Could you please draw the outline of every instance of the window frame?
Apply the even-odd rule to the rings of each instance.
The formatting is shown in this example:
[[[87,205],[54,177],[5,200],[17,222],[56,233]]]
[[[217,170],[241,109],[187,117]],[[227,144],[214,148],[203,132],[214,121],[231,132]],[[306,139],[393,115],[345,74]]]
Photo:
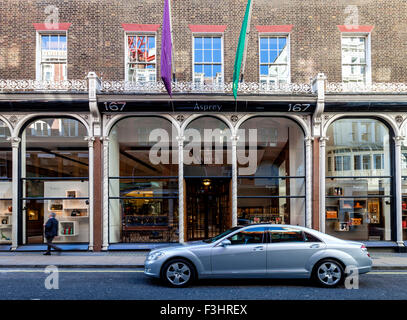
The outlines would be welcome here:
[[[194,85],[201,86],[205,85],[204,83],[200,84],[195,84],[195,67],[194,69],[195,63],[195,57],[194,40],[195,38],[200,37],[204,38],[206,37],[211,38],[216,37],[220,37],[221,41],[221,68],[222,80],[221,84],[214,82],[216,86],[222,85],[225,83],[224,72],[224,33],[210,32],[193,32],[191,36],[192,41],[191,49],[192,47],[192,77],[191,81]],[[208,64],[210,63],[204,63],[202,62],[203,65]],[[210,65],[214,65],[213,61],[212,63],[211,61]]]
[[[261,49],[260,44],[261,38],[268,37],[266,38],[275,37],[286,37],[287,49],[287,67],[288,71],[287,84],[291,84],[291,44],[290,33],[282,32],[263,32],[258,34],[258,70],[259,82],[260,84],[261,74],[261,66],[260,53]],[[281,65],[282,64],[277,64],[277,66]],[[274,84],[278,86],[278,83]]]
[[[128,66],[130,63],[128,57],[129,59],[128,37],[131,36],[154,36],[155,40],[156,59],[155,66],[155,82],[157,82],[158,58],[157,42],[158,40],[157,32],[155,31],[125,31],[124,34],[124,42],[125,46],[124,55],[124,72],[125,78],[124,78],[126,82],[131,82],[136,84],[141,82],[133,82],[129,79],[128,70]],[[145,82],[148,83],[152,83],[154,82],[148,81]]]
[[[66,58],[65,62],[66,68],[66,79],[62,80],[65,81],[69,79],[68,72],[68,47],[69,49],[68,40],[68,30],[37,30],[36,33],[36,80],[39,81],[45,81],[42,77],[43,72],[42,67],[42,46],[41,44],[42,36],[49,35],[65,35],[66,37]]]
[[[342,45],[342,39],[345,38],[361,38],[361,37],[365,38],[365,56],[366,60],[365,67],[365,82],[361,84],[369,85],[372,83],[371,66],[371,34],[370,32],[366,33],[362,32],[343,32],[342,31],[340,40],[341,64],[341,78],[342,82],[344,82],[343,77],[343,67],[344,65],[349,66],[361,66],[364,64],[344,64],[343,60]],[[347,82],[345,83],[353,84],[353,82]],[[359,84],[361,83],[357,82],[355,83]]]

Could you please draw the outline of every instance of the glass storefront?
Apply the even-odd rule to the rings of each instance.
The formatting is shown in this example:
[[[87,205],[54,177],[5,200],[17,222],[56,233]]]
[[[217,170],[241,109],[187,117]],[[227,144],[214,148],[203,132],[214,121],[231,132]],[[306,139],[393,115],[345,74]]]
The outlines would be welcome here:
[[[267,117],[255,117],[243,122],[238,131],[239,137],[237,147],[238,175],[238,222],[242,224],[264,222],[282,224],[305,225],[305,168],[304,133],[297,123],[287,118]]]
[[[12,164],[12,153],[11,142],[6,140],[10,135],[10,131],[6,124],[2,121],[0,121],[0,244],[11,244],[12,234]]]
[[[192,240],[203,239],[216,236],[231,227],[232,223],[231,189],[232,165],[230,142],[231,133],[225,122],[213,117],[205,116],[193,120],[187,127],[184,133],[185,138],[183,159],[184,163],[184,179],[186,208],[187,240]]]
[[[374,119],[346,118],[335,121],[328,129],[327,133],[328,139],[326,146],[326,197],[325,228],[326,233],[348,240],[369,240],[374,241],[391,240],[392,184],[390,133],[388,128],[381,122]]]
[[[38,119],[26,126],[21,136],[21,166],[20,187],[23,228],[23,243],[31,244],[36,243],[44,243],[43,226],[51,212],[55,212],[59,223],[59,236],[55,238],[53,242],[66,243],[89,243],[89,189],[88,176],[89,164],[88,144],[85,138],[87,131],[84,125],[77,120],[65,118],[44,118]]]
[[[170,121],[159,117],[130,117],[119,121],[112,129],[109,136],[109,243],[157,242],[178,242],[178,237],[178,144],[172,140],[177,137],[173,132],[173,127]]]

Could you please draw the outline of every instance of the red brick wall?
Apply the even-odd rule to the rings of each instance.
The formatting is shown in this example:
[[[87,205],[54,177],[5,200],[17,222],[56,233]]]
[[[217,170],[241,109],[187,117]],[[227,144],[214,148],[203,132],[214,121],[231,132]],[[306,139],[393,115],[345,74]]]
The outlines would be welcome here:
[[[70,0],[40,1],[0,0],[0,78],[16,79],[35,78],[35,30],[32,23],[44,22],[46,17],[44,10],[47,5],[54,5],[59,9],[60,21],[73,23],[68,32],[68,79],[83,79],[89,71],[94,71],[105,79],[120,80],[124,78],[124,33],[120,23],[162,24],[163,0]],[[350,2],[343,0],[328,1],[318,0],[255,0],[248,43],[249,47],[245,76],[245,81],[258,81],[258,33],[254,25],[270,25],[291,24],[295,25],[291,34],[291,73],[293,82],[306,82],[318,72],[325,72],[330,81],[341,81],[340,33],[336,25],[344,25],[346,16],[344,9]],[[175,70],[179,80],[192,81],[192,36],[187,24],[224,24],[228,26],[224,35],[225,52],[224,59],[225,81],[231,81],[236,48],[245,7],[247,0],[172,0],[172,17],[174,36],[175,58]],[[407,1],[395,0],[378,1],[356,0],[351,2],[359,7],[359,25],[374,25],[372,36],[372,81],[399,82],[407,82],[406,62],[407,58]],[[161,27],[158,31],[157,52],[160,52]]]

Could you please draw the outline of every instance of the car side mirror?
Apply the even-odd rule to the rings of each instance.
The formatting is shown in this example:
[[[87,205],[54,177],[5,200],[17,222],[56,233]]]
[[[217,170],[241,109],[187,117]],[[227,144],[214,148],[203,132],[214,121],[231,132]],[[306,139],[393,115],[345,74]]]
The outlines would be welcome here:
[[[227,239],[226,239],[222,241],[221,241],[220,245],[223,247],[225,247],[229,245],[231,245],[231,241]]]

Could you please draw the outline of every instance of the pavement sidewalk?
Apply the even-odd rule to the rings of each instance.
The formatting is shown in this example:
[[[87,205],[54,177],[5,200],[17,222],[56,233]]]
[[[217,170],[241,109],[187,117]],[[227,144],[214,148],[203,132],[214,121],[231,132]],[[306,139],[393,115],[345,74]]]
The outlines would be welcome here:
[[[54,265],[58,267],[71,268],[142,268],[144,263],[148,251],[138,252],[99,252],[95,253],[89,252],[64,252],[59,255],[55,253],[51,256],[45,256],[40,252],[0,252],[0,268],[43,268],[50,265]],[[407,253],[371,253],[373,261],[373,270],[407,270]]]

